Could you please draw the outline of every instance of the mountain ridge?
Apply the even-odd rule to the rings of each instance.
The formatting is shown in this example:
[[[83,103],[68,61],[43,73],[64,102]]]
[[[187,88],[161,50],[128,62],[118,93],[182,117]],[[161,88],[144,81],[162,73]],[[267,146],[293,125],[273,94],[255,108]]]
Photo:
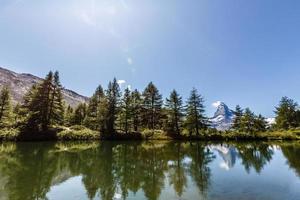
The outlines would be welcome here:
[[[11,92],[12,98],[14,104],[23,102],[22,101],[24,96],[30,89],[34,84],[40,83],[43,79],[39,77],[29,73],[18,73],[8,69],[0,66],[0,86],[8,86]],[[71,106],[71,107],[75,107],[79,104],[82,103],[86,103],[89,99],[88,97],[81,95],[74,91],[69,89],[64,88],[63,87],[62,92],[65,102]]]
[[[235,115],[233,110],[229,109],[229,107],[223,102],[218,102],[216,106],[217,106],[217,110],[212,118],[210,118],[211,126],[212,127],[217,129],[218,130],[222,131],[229,130],[232,126]]]

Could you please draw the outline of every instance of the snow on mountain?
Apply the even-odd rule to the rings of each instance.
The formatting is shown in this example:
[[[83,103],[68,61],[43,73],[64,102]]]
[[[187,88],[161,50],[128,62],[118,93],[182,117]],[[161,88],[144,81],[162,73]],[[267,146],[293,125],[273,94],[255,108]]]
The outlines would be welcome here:
[[[270,124],[270,126],[275,124],[276,123],[275,118],[266,118],[266,122],[267,122],[269,126]]]
[[[212,127],[217,129],[218,130],[224,131],[230,129],[232,125],[235,115],[234,116],[234,111],[228,108],[228,106],[224,103],[219,101],[214,103],[213,102],[213,106],[217,108],[217,110],[212,118],[210,118],[211,126]]]
[[[23,97],[26,93],[32,86],[33,85],[42,81],[43,79],[40,78],[30,74],[26,74],[22,73],[20,74],[1,67],[0,68],[0,88],[3,86],[7,86],[10,88],[13,102],[16,103],[21,103],[23,98]],[[64,98],[67,103],[73,107],[77,106],[80,103],[87,102],[88,98],[84,96],[80,95],[75,92],[71,90],[65,89],[62,90],[63,96]]]

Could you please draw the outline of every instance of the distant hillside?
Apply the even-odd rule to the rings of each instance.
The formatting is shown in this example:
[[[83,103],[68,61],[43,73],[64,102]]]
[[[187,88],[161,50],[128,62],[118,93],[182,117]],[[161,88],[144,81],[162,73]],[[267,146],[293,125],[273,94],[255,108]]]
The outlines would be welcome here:
[[[26,93],[32,86],[32,85],[40,82],[44,79],[35,76],[31,74],[26,74],[22,73],[20,74],[1,67],[0,68],[0,87],[4,86],[8,86],[10,88],[12,97],[14,103],[21,103],[23,98],[23,97]],[[88,101],[88,97],[82,96],[71,90],[65,89],[64,88],[62,92],[66,102],[73,107],[77,106],[80,103],[86,102]]]

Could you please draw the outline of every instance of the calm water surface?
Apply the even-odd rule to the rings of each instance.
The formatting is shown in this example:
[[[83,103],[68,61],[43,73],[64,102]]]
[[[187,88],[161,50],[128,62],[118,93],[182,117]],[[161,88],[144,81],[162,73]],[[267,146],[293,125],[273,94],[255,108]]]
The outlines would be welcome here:
[[[20,200],[43,199],[56,200],[91,199],[114,200],[122,199],[151,200],[174,200],[178,199],[185,200],[201,199],[216,200],[252,200],[256,199],[263,200],[300,200],[300,144],[291,142],[287,143],[230,143],[218,144],[167,142],[146,142],[142,143],[136,142],[115,142],[67,143],[0,143],[0,200]]]

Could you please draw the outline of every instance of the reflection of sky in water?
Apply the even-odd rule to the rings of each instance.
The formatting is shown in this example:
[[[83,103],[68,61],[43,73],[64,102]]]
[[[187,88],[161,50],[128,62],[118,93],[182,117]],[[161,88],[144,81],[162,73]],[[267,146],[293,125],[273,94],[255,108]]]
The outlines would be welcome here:
[[[231,146],[217,146],[210,146],[208,149],[213,152],[216,157],[208,166],[211,173],[211,179],[207,194],[207,199],[212,200],[235,200],[243,199],[247,200],[258,199],[265,199],[280,200],[284,199],[293,200],[298,200],[300,197],[300,180],[292,169],[287,165],[287,161],[279,147],[276,146],[265,148],[273,152],[271,161],[263,165],[259,172],[252,168],[248,172],[245,168],[243,160],[238,150]],[[201,194],[188,169],[193,163],[193,159],[189,156],[184,156],[179,161],[181,164],[183,172],[186,177],[186,186],[181,197],[178,197],[171,182],[170,176],[178,164],[178,160],[169,160],[167,163],[168,168],[164,173],[164,186],[161,190],[159,198],[163,200],[171,199],[177,200],[206,199],[205,195]],[[86,191],[82,183],[82,176],[75,176],[58,185],[52,186],[47,196],[50,199],[72,199],[87,199]],[[139,189],[136,193],[129,192],[127,199],[132,199],[141,200],[146,199],[143,190]],[[113,196],[114,200],[122,199],[122,192],[117,182],[115,194]],[[260,157],[262,155],[254,150],[253,155]],[[99,191],[95,198],[100,199]],[[244,154],[247,149],[240,152]]]

